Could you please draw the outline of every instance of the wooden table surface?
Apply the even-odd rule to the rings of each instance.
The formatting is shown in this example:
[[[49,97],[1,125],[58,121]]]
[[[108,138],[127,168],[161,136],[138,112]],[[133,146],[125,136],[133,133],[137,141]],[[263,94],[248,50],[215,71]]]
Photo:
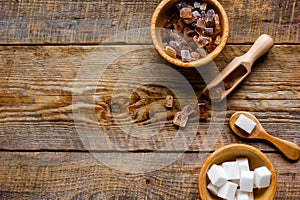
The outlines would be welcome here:
[[[264,128],[275,136],[300,144],[300,5],[298,0],[261,0],[245,1],[219,0],[228,14],[230,25],[230,37],[224,51],[215,59],[216,69],[221,70],[235,57],[244,54],[260,34],[267,33],[275,40],[275,44],[271,50],[254,64],[252,74],[227,98],[225,108],[219,105],[211,106],[209,118],[205,122],[191,121],[185,129],[177,129],[171,122],[173,113],[186,103],[195,103],[205,84],[202,74],[210,69],[208,65],[200,69],[184,69],[173,66],[162,59],[153,47],[149,31],[149,26],[152,14],[161,0],[82,0],[74,1],[52,0],[0,0],[0,199],[194,199],[200,199],[198,189],[198,175],[205,158],[216,149],[229,144],[239,143],[249,144],[263,151],[273,164],[278,179],[276,199],[300,199],[300,163],[286,160],[271,144],[261,141],[244,141],[232,134],[228,124],[229,117],[237,111],[248,111],[254,114],[261,122]],[[165,95],[173,93],[176,98],[176,103],[173,110],[167,110],[163,107]]]

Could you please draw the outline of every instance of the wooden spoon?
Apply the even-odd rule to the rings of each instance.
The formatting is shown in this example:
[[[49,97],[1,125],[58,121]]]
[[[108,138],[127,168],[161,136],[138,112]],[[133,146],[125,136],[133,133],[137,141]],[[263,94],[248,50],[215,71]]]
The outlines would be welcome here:
[[[219,73],[219,75],[214,78],[203,90],[203,94],[210,98],[212,100],[216,101],[220,101],[226,97],[230,93],[250,74],[253,63],[260,57],[264,54],[273,46],[274,42],[272,38],[268,34],[263,34],[258,38],[248,52],[243,55],[239,57],[234,58],[224,69],[224,70]],[[224,86],[223,88],[222,82],[224,82]]]
[[[236,112],[236,113],[232,115],[229,121],[229,124],[233,132],[237,135],[243,138],[248,139],[261,139],[269,141],[271,143],[277,147],[288,159],[293,160],[298,160],[300,156],[300,149],[298,145],[294,143],[284,140],[278,138],[271,135],[266,132],[260,123],[255,116],[247,112]],[[241,114],[242,114],[257,124],[251,134],[249,134],[245,132],[241,129],[236,126],[235,125],[236,120],[238,119]]]

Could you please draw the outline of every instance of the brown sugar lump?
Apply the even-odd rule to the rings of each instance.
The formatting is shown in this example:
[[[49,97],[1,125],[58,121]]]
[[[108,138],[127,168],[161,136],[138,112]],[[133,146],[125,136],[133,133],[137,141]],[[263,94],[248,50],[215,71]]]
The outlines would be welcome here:
[[[192,1],[179,1],[176,5],[177,9],[173,9],[173,13],[171,13],[169,18],[165,24],[164,27],[168,29],[169,35],[163,34],[162,39],[163,43],[167,42],[166,46],[172,47],[175,50],[169,48],[165,48],[166,53],[173,58],[181,59],[181,61],[185,62],[196,61],[208,55],[204,55],[203,52],[197,52],[200,56],[198,57],[196,53],[196,48],[194,46],[202,47],[205,51],[209,53],[215,50],[217,46],[221,44],[222,34],[220,18],[217,12],[205,2],[190,0]],[[174,48],[174,41],[179,42],[179,47]],[[176,51],[176,58],[174,52],[174,51]]]
[[[191,115],[194,111],[193,107],[190,105],[186,105],[188,106],[184,106],[182,110],[183,114],[187,115],[187,116]]]
[[[191,61],[192,59],[191,55],[189,50],[181,50],[181,55],[182,61],[187,62]]]
[[[216,33],[220,33],[221,32],[221,28],[219,16],[218,14],[215,14],[214,18],[215,24],[215,31]]]
[[[198,18],[196,26],[199,28],[203,29],[206,28],[206,24],[204,20],[202,18]]]
[[[174,58],[176,58],[177,57],[176,52],[177,51],[173,48],[169,46],[166,46],[165,50],[168,55]]]
[[[204,10],[203,11],[207,9],[207,3],[205,2],[203,2],[200,7],[200,10]]]
[[[203,31],[203,35],[210,36],[212,36],[214,33],[214,29],[212,28],[204,28]]]
[[[184,19],[188,18],[192,18],[193,16],[192,12],[192,8],[186,7],[187,8],[182,8],[180,11],[180,17],[182,18],[186,18]]]
[[[197,52],[192,52],[191,55],[191,59],[194,61],[200,59],[200,54]]]
[[[213,42],[217,45],[219,45],[221,41],[221,36],[219,35],[215,38],[215,42]]]
[[[203,47],[203,48],[210,43],[212,39],[210,37],[202,36],[198,36],[200,37],[195,36],[194,39],[194,40],[199,47]]]
[[[181,127],[185,127],[187,123],[188,119],[188,118],[189,117],[182,112],[180,111],[176,113],[174,118],[173,121],[174,124],[179,126]]]
[[[205,23],[206,21],[207,26],[212,27],[214,24],[215,11],[213,9],[209,9],[206,14]]]

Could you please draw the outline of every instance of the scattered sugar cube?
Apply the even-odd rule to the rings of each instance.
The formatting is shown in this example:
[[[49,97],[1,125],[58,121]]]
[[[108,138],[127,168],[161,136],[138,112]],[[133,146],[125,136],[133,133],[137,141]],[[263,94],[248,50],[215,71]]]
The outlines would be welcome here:
[[[254,197],[253,192],[247,192],[241,191],[239,188],[236,192],[236,199],[239,200],[254,200]]]
[[[217,196],[222,198],[225,199],[230,199],[230,200],[235,198],[235,196],[238,185],[229,181],[228,180],[225,184],[220,187],[218,191]]]
[[[222,166],[225,172],[227,179],[230,180],[239,179],[240,177],[240,171],[238,163],[234,161],[230,162],[226,162],[222,163]]]
[[[241,114],[237,120],[236,119],[235,125],[237,126],[249,134],[251,134],[251,133],[255,127],[256,125],[255,121],[254,123],[253,121],[242,114]]]
[[[218,165],[214,164],[208,171],[207,174],[209,178],[212,183],[213,184],[218,187],[219,187],[226,183],[227,179],[226,175],[222,167]]]
[[[254,171],[254,175],[255,185],[256,187],[261,188],[268,187],[270,184],[271,177],[271,173],[267,167],[263,166],[263,167],[256,168]]]
[[[175,115],[174,120],[173,118],[173,122],[176,126],[177,125],[181,127],[185,127],[187,123],[188,119],[188,116],[181,112],[177,112]]]
[[[172,108],[173,106],[173,96],[171,95],[167,95],[166,98],[166,107],[168,108]]]
[[[240,183],[240,190],[243,191],[248,192],[252,192],[253,190],[254,176],[254,172],[252,171],[243,171],[241,172]]]
[[[182,110],[183,113],[188,116],[192,114],[194,111],[193,107],[190,105],[186,105],[188,106],[184,106]]]
[[[219,188],[211,183],[209,183],[207,187],[207,188],[213,195],[217,196],[218,190]]]
[[[236,158],[236,162],[238,163],[240,171],[250,171],[248,158],[246,157],[239,157],[241,158]]]

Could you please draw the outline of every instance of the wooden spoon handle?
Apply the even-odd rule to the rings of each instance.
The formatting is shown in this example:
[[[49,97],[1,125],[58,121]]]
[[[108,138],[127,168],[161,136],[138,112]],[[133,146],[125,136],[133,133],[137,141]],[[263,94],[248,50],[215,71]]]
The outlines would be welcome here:
[[[300,155],[300,148],[297,144],[284,140],[280,139],[266,133],[265,138],[278,148],[285,156],[291,160],[293,160],[295,161],[299,159]]]
[[[249,64],[251,67],[255,61],[260,57],[266,53],[273,45],[274,43],[274,41],[269,35],[265,34],[260,35],[253,45],[249,50],[249,51],[242,56],[241,55],[240,60]]]

